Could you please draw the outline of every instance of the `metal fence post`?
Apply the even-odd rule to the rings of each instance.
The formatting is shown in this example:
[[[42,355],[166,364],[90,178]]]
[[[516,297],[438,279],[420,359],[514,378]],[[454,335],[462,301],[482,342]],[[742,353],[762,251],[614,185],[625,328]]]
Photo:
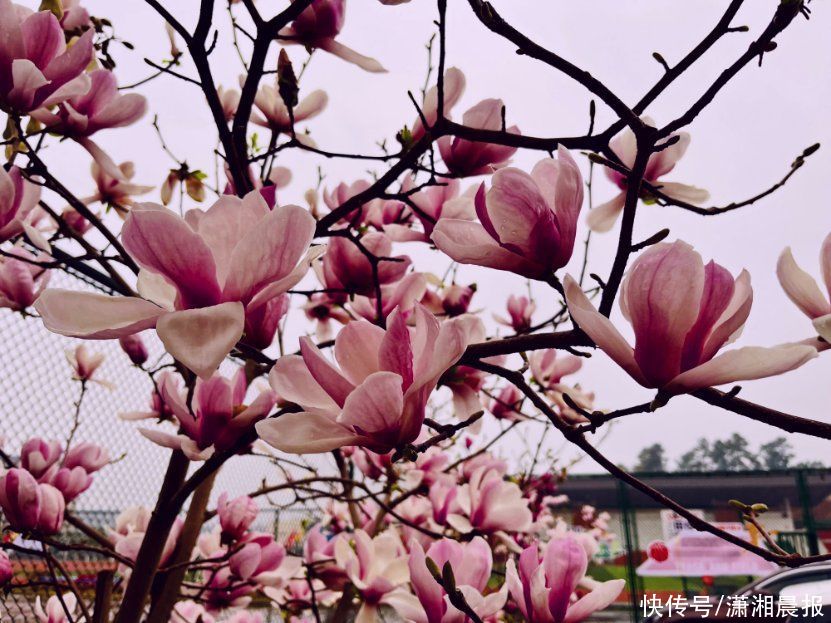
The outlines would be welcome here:
[[[810,555],[819,555],[819,546],[817,533],[812,510],[812,502],[805,471],[803,468],[796,471],[796,483],[800,502],[802,509],[802,519],[803,527],[806,533]]]
[[[622,481],[618,481],[618,491],[624,542],[626,550],[627,572],[627,582],[629,586],[631,609],[631,619],[632,623],[638,623],[639,619],[640,596],[639,591],[635,554],[637,546],[636,532],[637,528],[633,523],[626,485]]]

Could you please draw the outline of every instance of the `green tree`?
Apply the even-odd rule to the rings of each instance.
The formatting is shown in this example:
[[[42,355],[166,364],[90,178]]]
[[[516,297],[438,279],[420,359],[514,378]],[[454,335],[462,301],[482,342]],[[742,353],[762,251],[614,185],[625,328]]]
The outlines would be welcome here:
[[[701,437],[693,448],[682,455],[677,464],[677,471],[686,472],[698,472],[711,471],[714,469],[711,457],[711,448],[708,440]]]
[[[766,469],[771,470],[777,470],[786,469],[792,466],[792,462],[795,456],[792,446],[786,437],[778,437],[773,440],[760,446],[759,454],[760,460]]]
[[[665,449],[661,443],[656,443],[642,449],[638,456],[638,462],[635,467],[635,472],[663,472],[667,471],[667,462]]]
[[[712,444],[710,455],[714,469],[718,471],[744,471],[763,468],[756,453],[751,450],[747,441],[743,436],[735,432],[730,437],[724,440],[717,440]]]

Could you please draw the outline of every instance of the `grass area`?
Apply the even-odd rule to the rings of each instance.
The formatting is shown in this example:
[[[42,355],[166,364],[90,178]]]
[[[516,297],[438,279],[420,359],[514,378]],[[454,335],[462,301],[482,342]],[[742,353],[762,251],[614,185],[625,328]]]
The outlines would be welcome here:
[[[683,592],[684,584],[681,578],[669,577],[644,577],[639,579],[643,582],[644,592]],[[604,581],[612,579],[624,579],[628,581],[627,567],[623,565],[591,565],[588,574],[598,581]],[[713,586],[709,587],[709,592],[717,594],[728,594],[738,588],[747,584],[749,580],[747,576],[717,577]],[[686,587],[688,592],[702,594],[705,586],[700,578],[686,578]]]

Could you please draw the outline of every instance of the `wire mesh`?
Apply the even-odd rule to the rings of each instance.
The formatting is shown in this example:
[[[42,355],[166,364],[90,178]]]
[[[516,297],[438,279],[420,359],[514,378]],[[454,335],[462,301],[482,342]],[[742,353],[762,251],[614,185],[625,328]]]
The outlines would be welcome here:
[[[147,373],[134,366],[115,340],[86,343],[89,350],[105,354],[105,360],[94,376],[112,385],[89,384],[78,412],[78,424],[72,443],[92,441],[108,449],[115,461],[93,476],[93,485],[68,507],[71,512],[89,525],[104,533],[114,526],[117,515],[127,507],[139,505],[153,507],[170,453],[141,436],[136,429],[149,424],[124,421],[117,416],[120,412],[147,411],[154,387]],[[0,380],[0,425],[4,450],[16,461],[21,445],[30,437],[59,440],[64,445],[74,425],[80,383],[72,379],[72,369],[64,356],[81,342],[46,331],[39,319],[3,311],[0,317],[0,342],[3,346]],[[43,555],[11,551],[16,588],[0,598],[0,620],[13,623],[34,621],[33,606],[38,596],[45,600],[55,592],[46,584],[65,570],[82,592],[93,590],[97,571],[116,565],[95,552],[77,550],[63,551],[50,551],[59,568],[51,570]],[[296,549],[304,532],[318,513],[318,509],[280,508],[291,501],[286,495],[260,499],[263,507],[253,529],[273,534]],[[274,471],[262,458],[243,456],[230,460],[217,477],[212,504],[221,491],[227,491],[232,497],[253,491]],[[76,277],[56,272],[49,286],[88,291],[92,286]],[[150,352],[150,365],[164,355],[164,350],[152,331],[141,335]],[[90,543],[78,530],[66,524],[57,540],[71,544]],[[4,538],[20,548],[37,549],[39,544],[22,541],[18,535],[8,534]]]

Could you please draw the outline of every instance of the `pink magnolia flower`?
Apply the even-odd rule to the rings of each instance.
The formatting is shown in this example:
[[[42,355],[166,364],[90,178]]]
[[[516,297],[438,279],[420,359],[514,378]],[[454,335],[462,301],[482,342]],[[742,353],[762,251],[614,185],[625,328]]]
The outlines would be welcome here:
[[[271,390],[262,391],[250,405],[243,405],[247,387],[244,368],[240,368],[231,380],[216,374],[208,380],[198,379],[195,387],[192,412],[188,405],[187,392],[180,392],[178,387],[169,376],[159,388],[165,404],[169,405],[181,428],[181,434],[174,435],[158,430],[140,429],[141,434],[161,446],[182,451],[190,460],[199,461],[207,459],[215,452],[230,449],[258,421],[267,416],[275,403],[276,397]]]
[[[370,260],[356,244],[343,237],[333,237],[323,258],[323,270],[327,277],[327,283],[334,282],[341,284],[342,288],[350,292],[366,295],[375,292],[374,272]],[[371,232],[364,235],[360,240],[361,245],[376,257],[385,259],[378,262],[377,275],[379,283],[383,285],[400,281],[412,262],[407,255],[392,257],[392,242],[387,235],[379,232]],[[330,280],[329,275],[335,278]]]
[[[513,385],[509,384],[504,387],[499,391],[491,402],[489,410],[497,419],[502,419],[510,421],[515,421],[525,419],[525,416],[521,413],[520,408],[525,397],[523,393]]]
[[[63,466],[71,469],[77,467],[82,467],[86,472],[91,474],[100,470],[110,462],[110,456],[108,450],[92,442],[82,442],[69,449],[63,461]]]
[[[439,448],[434,446],[419,454],[416,459],[412,467],[406,470],[404,477],[406,480],[406,489],[411,489],[423,484],[429,487],[434,483],[440,480],[447,479],[453,479],[453,477],[443,471],[450,463],[450,456]]]
[[[459,488],[450,478],[439,478],[429,485],[428,498],[431,504],[433,511],[433,519],[438,525],[443,526],[448,525],[448,518],[451,512],[460,510],[455,500],[459,492]]]
[[[280,95],[278,85],[279,78],[275,73],[275,81],[273,85],[264,84],[260,86],[255,97],[254,103],[260,114],[256,111],[252,112],[251,121],[258,125],[269,128],[272,132],[290,134],[292,129],[291,119],[288,108]],[[293,110],[294,124],[316,117],[324,110],[328,102],[328,95],[323,90],[315,90],[299,102]],[[244,76],[239,79],[244,83]]]
[[[81,200],[87,205],[99,202],[107,206],[112,206],[120,216],[124,217],[134,204],[133,196],[145,194],[153,190],[153,186],[135,184],[131,181],[135,175],[135,168],[134,163],[128,161],[117,165],[121,175],[117,177],[111,175],[94,160],[91,165],[91,174],[98,190],[94,194]]]
[[[234,576],[230,568],[226,566],[221,568],[216,572],[209,573],[202,589],[205,606],[209,612],[217,613],[230,608],[244,608],[251,602],[252,596],[256,589],[256,585],[239,579]]]
[[[25,180],[18,167],[14,166],[7,172],[4,167],[0,167],[0,242],[11,239],[25,231],[33,241],[39,241],[42,237],[32,224],[33,211],[36,207],[40,198],[40,187]]]
[[[249,535],[241,549],[232,555],[229,560],[229,565],[232,572],[236,577],[247,581],[267,583],[267,575],[273,573],[282,563],[286,555],[285,548],[279,543],[275,542],[271,535],[263,533]]]
[[[271,346],[273,342],[281,321],[289,310],[290,298],[288,294],[281,294],[260,305],[255,307],[246,313],[244,332],[244,342],[254,347],[263,350]]]
[[[103,353],[94,353],[89,351],[85,344],[79,344],[74,351],[67,351],[66,354],[67,359],[74,371],[73,379],[84,382],[93,382],[108,386],[108,382],[95,378],[95,373],[102,364],[105,358]]]
[[[121,336],[118,341],[122,349],[134,364],[140,366],[146,362],[149,356],[148,351],[144,343],[139,334]]]
[[[470,366],[458,365],[447,372],[441,380],[441,384],[449,388],[452,393],[454,415],[460,419],[465,419],[482,410],[482,406],[479,395],[489,375]],[[478,433],[481,428],[481,418],[467,429],[472,433]],[[476,343],[484,340],[483,336],[477,336]]]
[[[217,510],[223,536],[229,541],[239,540],[248,530],[259,513],[259,508],[253,499],[244,495],[228,500],[228,492],[224,492],[218,497]]]
[[[307,252],[314,234],[315,222],[308,211],[296,206],[280,207],[270,211],[259,192],[253,191],[243,199],[224,195],[208,211],[190,210],[183,219],[161,206],[150,204],[135,207],[127,217],[122,232],[123,245],[141,267],[138,289],[143,298],[113,297],[69,290],[47,289],[35,304],[47,328],[57,333],[90,339],[112,339],[155,327],[168,352],[204,379],[209,378],[234,345],[242,338],[246,319],[257,313],[258,308],[284,293],[303,278],[316,250],[302,259]]]
[[[457,176],[472,176],[490,173],[506,164],[518,149],[514,147],[471,141],[457,137],[445,136],[438,139],[438,145],[441,156],[449,172]],[[462,124],[471,128],[497,131],[502,129],[502,112],[504,105],[501,99],[485,99],[463,114]],[[514,125],[507,128],[507,133],[520,134],[518,127]]]
[[[500,612],[507,598],[507,588],[504,584],[499,591],[484,595],[492,571],[493,561],[491,549],[483,537],[477,537],[465,544],[446,538],[434,542],[425,553],[420,544],[414,540],[410,542],[409,569],[414,591],[422,608],[403,615],[416,623],[464,623],[469,618],[451,604],[443,587],[434,579],[427,566],[426,559],[431,559],[440,571],[448,562],[453,570],[456,585],[473,611],[484,621]]]
[[[32,116],[41,122],[51,131],[74,139],[89,152],[93,158],[109,176],[118,179],[124,179],[123,172],[103,150],[88,137],[103,129],[123,127],[134,123],[146,113],[147,102],[144,96],[134,93],[120,94],[115,76],[109,70],[99,69],[89,73],[90,85],[89,90],[75,95],[60,103],[55,112],[43,107],[33,112]]]
[[[310,296],[308,301],[303,306],[304,313],[309,320],[316,322],[316,335],[319,341],[325,341],[331,339],[333,335],[332,322],[338,322],[344,325],[351,320],[349,313],[342,307],[337,296],[333,296],[328,293],[315,293]]]
[[[344,456],[349,457],[358,469],[368,478],[372,480],[377,480],[384,476],[391,467],[392,452],[381,454],[359,447],[345,447],[341,449]]]
[[[269,209],[274,208],[277,204],[277,190],[284,188],[291,182],[292,177],[292,173],[288,168],[277,166],[273,167],[265,182],[249,165],[248,170],[248,176],[251,181],[252,187],[260,193],[265,201]],[[224,194],[234,196],[238,194],[235,187],[230,169],[226,163],[224,169],[227,179],[227,184],[224,190]],[[167,179],[174,183],[176,181],[168,177]],[[171,194],[174,186],[170,186]]]
[[[40,510],[41,500],[40,490],[37,482],[32,474],[22,469],[12,468],[5,473],[0,479],[0,506],[6,519],[13,528],[22,531],[34,529],[37,525]]]
[[[109,530],[110,541],[114,544],[116,552],[130,560],[135,561],[145,536],[151,516],[151,511],[145,507],[135,506],[123,510],[116,519],[114,530]],[[173,553],[180,537],[184,522],[181,518],[177,517],[166,540],[159,564],[164,565]],[[130,568],[125,566],[119,570],[123,574],[129,574]]]
[[[493,472],[502,477],[506,475],[508,470],[508,465],[505,460],[497,457],[488,452],[485,452],[465,461],[461,466],[462,476],[464,480],[469,481],[483,468]]]
[[[412,272],[408,274],[396,283],[381,285],[381,314],[383,318],[388,319],[391,313],[397,308],[406,318],[410,317],[416,305],[426,292],[427,286],[427,278],[425,274]],[[373,297],[357,295],[350,303],[350,310],[366,320],[377,321],[378,310],[377,299]]]
[[[410,236],[404,236],[399,233],[396,237],[405,240],[412,238],[420,240],[429,241],[436,223],[442,218],[469,220],[475,219],[475,208],[472,196],[464,195],[460,196],[460,182],[456,179],[437,178],[437,185],[429,186],[410,195],[410,199],[418,209],[413,211],[414,216],[419,220],[424,231],[423,235],[417,238]],[[412,177],[407,176],[402,185],[402,192],[408,192],[414,188]]]
[[[566,299],[574,322],[625,371],[644,387],[657,388],[670,395],[690,392],[704,387],[777,375],[799,367],[817,355],[815,348],[803,345],[784,345],[770,348],[748,347],[732,350],[717,356],[719,350],[737,336],[748,318],[753,300],[749,274],[744,270],[735,280],[726,269],[712,261],[705,266],[699,254],[684,241],[656,244],[640,255],[632,265],[621,287],[621,309],[634,328],[637,346],[633,349],[607,318],[596,311],[577,283],[567,275],[565,283]]]
[[[572,355],[558,357],[558,352],[554,349],[537,350],[529,355],[529,367],[531,374],[540,386],[547,389],[559,385],[563,377],[578,372],[582,367],[582,359]]]
[[[28,471],[18,468],[10,468],[0,479],[0,506],[7,521],[15,531],[34,531],[47,535],[57,534],[63,522],[65,502],[60,492],[51,485],[37,482]]]
[[[34,12],[9,0],[0,0],[0,21],[4,26],[3,36],[0,42],[0,99],[6,107],[25,113],[41,107],[53,106],[71,96],[85,92],[89,86],[89,81],[83,72],[93,57],[93,31],[88,31],[68,48],[63,30],[56,17],[49,11]]]
[[[557,159],[546,159],[539,162],[529,175],[515,168],[501,169],[494,174],[490,191],[486,193],[483,183],[476,196],[476,211],[480,222],[443,218],[435,226],[432,238],[438,248],[460,263],[478,265],[512,272],[531,278],[545,280],[568,262],[573,251],[577,222],[583,199],[583,183],[579,169],[568,151],[560,145]]]
[[[363,225],[373,225],[379,228],[383,225],[385,211],[387,202],[381,199],[373,199],[363,205],[338,222],[342,224],[350,224],[356,227]],[[333,190],[324,189],[322,194],[324,203],[331,212],[347,201],[365,191],[371,186],[370,182],[362,178],[351,183],[341,182]]]
[[[223,111],[226,121],[231,121],[235,116],[241,96],[241,92],[236,89],[224,89],[221,85],[217,87],[217,92]]]
[[[389,530],[371,538],[364,530],[358,529],[353,534],[343,533],[336,537],[334,549],[335,559],[338,566],[342,568],[362,598],[362,603],[355,619],[357,623],[367,623],[376,620],[378,606],[385,604],[395,607],[397,594],[394,590],[404,585],[409,579],[408,563],[402,543],[396,534]]]
[[[40,506],[38,518],[35,530],[40,533],[46,535],[53,535],[59,532],[63,524],[66,502],[62,493],[55,487],[47,483],[41,483],[37,486],[40,493]]]
[[[382,73],[386,71],[378,61],[363,55],[335,40],[343,27],[345,19],[346,0],[315,0],[293,21],[290,26],[280,31],[280,36],[288,39],[287,43],[291,42],[301,44],[308,48],[318,48],[326,51],[369,72]]]
[[[119,418],[130,421],[134,420],[151,419],[156,419],[160,421],[166,421],[173,418],[173,412],[171,407],[167,404],[159,391],[154,387],[152,391],[150,400],[149,411],[142,411],[124,412],[119,414]],[[156,378],[156,386],[160,387],[168,383],[172,383],[177,388],[181,383],[179,377],[168,370],[163,370]]]
[[[60,597],[57,595],[52,595],[46,602],[45,608],[41,602],[41,597],[37,595],[34,609],[34,613],[40,623],[71,623],[74,619],[77,608],[77,597],[72,593],[66,593]],[[69,617],[67,614],[67,609],[69,612]]]
[[[444,109],[445,117],[449,118],[451,109],[457,104],[463,94],[466,87],[466,79],[462,71],[454,67],[446,69],[444,77]],[[422,107],[422,114],[417,117],[412,126],[411,136],[414,141],[421,139],[426,134],[421,117],[423,116],[430,127],[438,120],[438,85],[433,85],[427,92]]]
[[[494,319],[501,324],[512,327],[515,332],[520,333],[526,332],[532,327],[532,318],[533,314],[536,309],[536,303],[525,296],[520,296],[510,295],[507,302],[507,310],[510,318],[507,318],[494,314]]]
[[[531,524],[532,514],[528,507],[528,500],[524,498],[520,489],[515,483],[503,480],[502,474],[485,466],[477,469],[473,472],[468,483],[460,486],[455,502],[459,511],[448,515],[448,522],[453,528],[462,533],[468,533],[475,530],[482,533],[503,532],[523,532],[528,530]]]
[[[827,296],[823,294],[815,280],[806,272],[799,267],[793,257],[790,246],[780,254],[777,265],[777,276],[781,285],[789,299],[807,316],[812,319],[815,330],[826,342],[831,341],[831,305]],[[831,294],[831,233],[824,239],[820,252],[820,264],[822,277],[827,291]]]
[[[520,556],[518,569],[513,559],[509,559],[506,570],[506,585],[519,607],[524,619],[530,623],[579,623],[596,611],[604,609],[614,601],[624,588],[626,581],[619,579],[598,583],[593,589],[578,599],[572,599],[578,585],[584,578],[588,563],[586,551],[575,537],[553,538],[547,546],[541,561],[536,543],[524,550]]]
[[[72,231],[82,237],[91,227],[91,223],[77,210],[68,206],[61,212],[60,220]]]
[[[73,468],[65,467],[60,467],[55,464],[49,471],[40,481],[51,485],[60,492],[66,502],[71,502],[90,487],[93,481],[92,477],[83,467],[77,466]]]
[[[464,316],[441,323],[421,306],[415,309],[415,329],[410,333],[401,312],[392,312],[386,331],[366,321],[350,322],[335,340],[334,353],[340,368],[334,366],[308,338],[300,338],[302,356],[293,355],[279,358],[268,377],[276,392],[286,400],[300,405],[305,411],[298,413],[289,413],[256,425],[260,437],[279,450],[293,453],[326,452],[345,445],[357,445],[381,453],[414,441],[421,431],[427,401],[441,374],[461,357],[473,332],[482,325],[478,319]]]
[[[308,530],[303,547],[303,559],[306,564],[315,564],[315,574],[330,590],[342,590],[348,578],[344,570],[337,565],[334,560],[335,538],[328,538],[323,532],[323,528],[319,523]]]
[[[35,437],[28,440],[22,445],[20,453],[20,466],[31,474],[36,479],[41,478],[61,457],[62,451],[62,447],[60,442],[56,440],[49,441]]]
[[[579,411],[572,408],[563,398],[563,394],[568,394],[569,398],[581,408],[587,410],[592,409],[594,398],[594,393],[583,391],[579,385],[571,386],[562,381],[563,377],[579,371],[582,366],[582,360],[578,357],[572,356],[558,357],[557,351],[553,349],[547,349],[533,352],[529,357],[529,367],[533,378],[543,389],[547,397],[557,406],[557,410],[561,417],[573,424],[586,422],[586,418]]]
[[[0,587],[7,585],[14,577],[14,572],[10,558],[5,551],[0,551]]]
[[[467,313],[469,306],[477,288],[475,283],[468,286],[459,285],[454,283],[446,287],[441,291],[442,301],[442,307],[444,311],[448,316],[452,317]]]
[[[80,4],[80,0],[61,0],[63,12],[60,22],[63,29],[68,32],[73,31],[79,31],[91,26],[91,22],[89,12]]]
[[[669,139],[677,137],[678,141],[669,147],[652,154],[649,158],[644,176],[645,181],[659,188],[663,194],[675,199],[689,203],[698,204],[709,199],[709,192],[703,189],[675,182],[664,182],[659,179],[673,170],[678,161],[682,158],[690,143],[690,135],[685,132],[677,132],[670,135]],[[611,200],[595,208],[588,213],[587,222],[592,231],[603,232],[609,231],[614,225],[625,204],[627,181],[626,176],[611,168],[605,168],[606,176],[620,188],[620,192]],[[636,139],[631,129],[627,127],[611,141],[610,146],[625,167],[630,169],[634,166],[637,150]],[[655,124],[651,118],[643,117],[644,122],[649,125]],[[648,199],[648,191],[644,191],[641,196]]]

